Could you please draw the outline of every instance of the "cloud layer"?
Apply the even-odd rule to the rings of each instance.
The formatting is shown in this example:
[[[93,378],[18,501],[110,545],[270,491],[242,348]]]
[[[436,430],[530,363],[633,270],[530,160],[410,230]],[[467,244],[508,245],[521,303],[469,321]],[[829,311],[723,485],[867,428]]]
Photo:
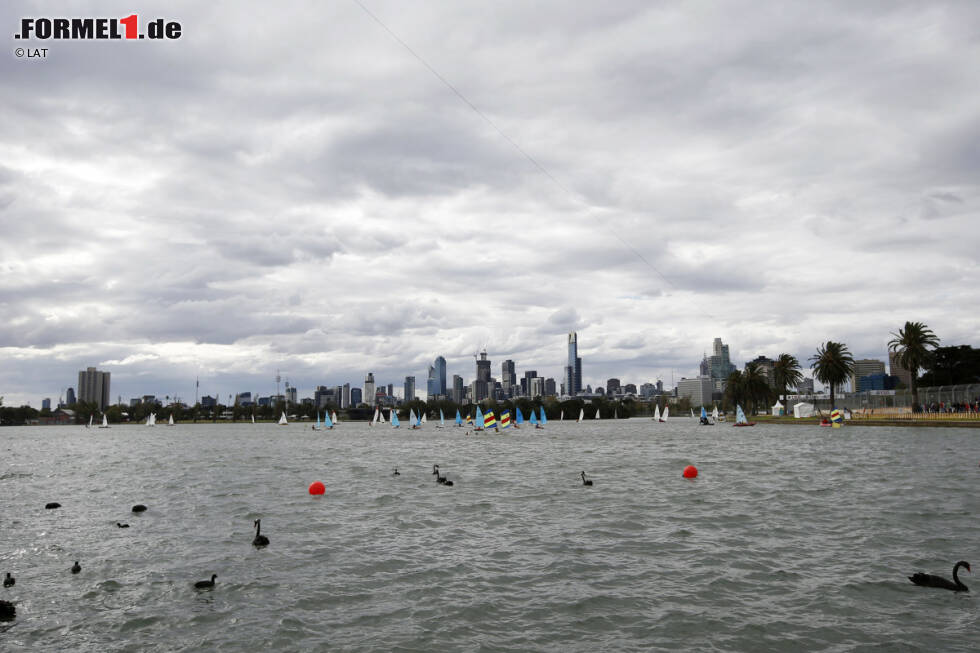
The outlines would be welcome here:
[[[184,35],[176,42],[49,41],[44,61],[0,56],[0,225],[0,393],[8,404],[54,398],[90,364],[113,372],[113,395],[169,394],[191,399],[196,376],[204,393],[272,392],[277,368],[307,396],[315,384],[361,384],[367,371],[386,384],[414,374],[421,390],[428,362],[443,354],[452,373],[474,377],[472,354],[486,344],[498,377],[503,358],[560,380],[567,331],[578,330],[586,382],[644,382],[692,374],[716,335],[729,342],[736,362],[789,351],[804,360],[826,339],[844,340],[856,355],[883,358],[888,334],[907,320],[924,321],[948,344],[976,343],[980,86],[975,73],[979,8],[970,3],[689,3],[661,6],[642,2],[573,7],[565,3],[429,3],[363,2],[412,52],[408,51],[356,3],[314,4],[164,3],[140,13],[181,21]],[[22,17],[51,15],[47,4],[4,3],[0,21],[12,35]],[[70,16],[126,16],[124,5],[76,3]]]

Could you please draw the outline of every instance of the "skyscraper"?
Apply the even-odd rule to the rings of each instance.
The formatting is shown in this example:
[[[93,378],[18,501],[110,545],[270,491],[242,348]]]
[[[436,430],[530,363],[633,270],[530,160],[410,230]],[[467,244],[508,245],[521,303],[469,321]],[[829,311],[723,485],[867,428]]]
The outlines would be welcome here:
[[[351,403],[351,388],[349,383],[344,383],[342,393],[343,391],[341,407],[345,409],[349,408]]]
[[[878,374],[885,374],[885,366],[884,362],[877,359],[859,359],[854,361],[853,373],[851,379],[852,383],[851,388],[853,392],[863,391],[860,381],[863,377]]]
[[[476,362],[476,377],[474,389],[476,394],[475,401],[481,401],[489,397],[490,388],[489,384],[491,377],[491,362],[487,357],[487,353],[485,350],[480,353],[480,357]]]
[[[453,375],[453,384],[452,399],[455,403],[459,404],[463,403],[464,395],[464,386],[462,377],[459,375]]]
[[[434,365],[430,365],[428,368],[426,390],[427,394],[427,398],[431,400],[438,392],[438,382],[436,374],[436,369]]]
[[[515,362],[509,359],[502,362],[502,385],[505,395],[509,397],[513,395],[513,387],[516,383]]]
[[[404,401],[408,402],[415,399],[415,376],[406,376],[404,383]],[[430,366],[430,370],[432,369]]]
[[[437,383],[436,394],[444,396],[447,394],[447,380],[446,359],[439,355],[435,360],[433,366],[435,370],[435,376]]]
[[[375,381],[373,373],[369,372],[365,379],[363,397],[365,402],[369,403],[370,405],[374,405],[376,393]]]
[[[889,372],[891,376],[898,377],[899,382],[903,384],[905,388],[909,388],[911,385],[911,371],[902,366],[901,362],[899,361],[897,353],[893,351],[889,351]]]
[[[581,374],[581,359],[577,354],[577,332],[570,332],[568,336],[568,355],[567,364],[565,368],[565,388],[568,395],[573,396],[582,391]]]
[[[350,398],[351,406],[356,407],[362,402],[362,389],[354,387],[350,391]]]
[[[710,376],[716,390],[724,390],[724,385],[728,376],[737,368],[730,362],[729,350],[729,346],[722,343],[721,338],[715,338],[713,342],[713,355],[708,358],[710,372]]]
[[[100,372],[93,367],[89,367],[84,371],[79,371],[78,376],[78,401],[83,402],[95,402],[100,411],[110,404],[110,372]]]
[[[72,405],[77,402],[76,397],[75,390],[69,386],[66,393],[66,405]]]

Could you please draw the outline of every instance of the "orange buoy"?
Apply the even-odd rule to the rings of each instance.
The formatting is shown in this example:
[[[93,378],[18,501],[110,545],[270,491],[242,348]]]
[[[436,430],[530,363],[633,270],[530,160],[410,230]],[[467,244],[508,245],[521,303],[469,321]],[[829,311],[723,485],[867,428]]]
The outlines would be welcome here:
[[[325,486],[321,481],[316,481],[311,483],[309,487],[309,493],[312,495],[323,495],[325,492]]]
[[[684,468],[683,473],[683,477],[691,479],[698,477],[698,471],[696,467],[692,465],[689,465]]]

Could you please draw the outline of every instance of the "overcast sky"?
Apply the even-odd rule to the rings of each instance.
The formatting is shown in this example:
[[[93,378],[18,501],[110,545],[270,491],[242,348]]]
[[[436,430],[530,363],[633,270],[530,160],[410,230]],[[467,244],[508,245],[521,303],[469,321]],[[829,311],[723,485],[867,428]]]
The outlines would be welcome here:
[[[978,344],[978,214],[980,210],[980,4],[972,2],[460,2],[360,1],[387,29],[354,0],[326,2],[2,3],[0,17],[8,48],[0,57],[0,391],[6,406],[58,397],[87,365],[112,372],[112,396],[170,395],[193,401],[195,376],[203,394],[273,393],[277,368],[306,397],[316,384],[362,386],[366,371],[399,387],[409,374],[424,393],[427,365],[443,354],[451,374],[474,378],[473,354],[486,346],[497,378],[503,358],[561,381],[568,331],[578,331],[585,383],[643,382],[692,376],[715,336],[730,344],[734,363],[789,352],[804,361],[827,339],[845,342],[856,357],[886,358],[886,341],[906,320],[925,321],[946,344]],[[13,39],[23,17],[126,17],[179,20],[184,32],[178,41],[26,41]],[[47,58],[16,58],[16,47],[48,47]]]

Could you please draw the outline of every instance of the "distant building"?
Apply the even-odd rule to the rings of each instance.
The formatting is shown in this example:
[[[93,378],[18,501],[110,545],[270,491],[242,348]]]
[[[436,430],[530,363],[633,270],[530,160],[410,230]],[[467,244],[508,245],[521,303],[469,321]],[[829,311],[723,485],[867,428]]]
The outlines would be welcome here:
[[[369,372],[366,377],[364,385],[363,396],[366,402],[373,402],[374,398],[376,395],[376,389],[374,375]]]
[[[655,396],[657,393],[657,388],[655,384],[649,383],[645,383],[640,386],[639,391],[640,389],[639,395],[646,398]]]
[[[854,361],[854,366],[851,378],[851,382],[852,391],[857,392],[873,388],[862,388],[859,381],[864,377],[875,375],[885,375],[885,362],[875,359],[861,359]],[[879,390],[885,388],[875,388]]]
[[[529,382],[530,398],[538,398],[544,396],[544,378],[536,376],[531,378]]]
[[[435,360],[433,365],[435,373],[436,385],[434,395],[447,395],[447,366],[446,359],[440,355]]]
[[[678,382],[676,390],[676,396],[681,397],[689,397],[691,401],[691,406],[707,406],[711,405],[711,399],[714,386],[713,380],[710,377],[700,376],[694,379],[689,379],[683,378]]]
[[[404,382],[404,401],[409,402],[415,399],[415,376],[406,376]],[[432,388],[431,383],[432,379],[430,375],[430,392]],[[430,372],[434,368],[430,367]]]
[[[66,405],[72,405],[77,403],[75,392],[74,388],[68,387],[66,395]]]
[[[44,410],[49,410],[50,412],[51,406],[51,399],[49,398],[44,398],[43,400],[42,398],[41,409]]]
[[[342,387],[342,399],[341,408],[346,409],[350,407],[351,403],[351,388],[349,383],[345,383]]]
[[[453,375],[452,380],[452,386],[450,396],[451,401],[457,404],[462,404],[465,397],[465,392],[463,380],[460,375]]]
[[[487,357],[487,353],[485,350],[480,353],[479,358],[476,362],[476,377],[474,389],[474,396],[476,402],[489,398],[492,387],[490,384],[491,380],[491,362]]]
[[[637,395],[637,386],[631,383],[627,383],[622,388],[622,393],[627,394]]]
[[[544,392],[545,396],[556,396],[556,382],[554,378],[546,378],[544,385]]]
[[[717,389],[724,390],[725,383],[729,374],[737,369],[730,361],[729,346],[724,344],[720,338],[715,338],[713,342],[713,354],[708,359],[710,371],[710,376]],[[662,392],[662,384],[658,382],[661,387]]]
[[[606,393],[605,388],[601,386],[597,386],[595,394],[599,395],[600,396],[604,396]]]
[[[218,402],[216,397],[206,395],[201,398],[200,402],[201,408],[215,408]],[[131,400],[131,406],[133,401],[140,402],[137,398],[136,400]]]
[[[515,387],[517,385],[516,368],[514,361],[507,359],[502,364],[502,371],[501,380],[504,391],[507,396],[513,396]]]
[[[251,392],[241,392],[236,395],[235,400],[235,405],[246,407],[253,405],[252,396]]]
[[[797,387],[797,393],[804,395],[812,395],[814,392],[814,379],[810,377],[804,377],[803,379]]]
[[[394,397],[394,385],[390,382],[387,386],[387,395],[388,397],[393,399]]]
[[[775,361],[764,356],[760,355],[755,359],[749,362],[756,364],[759,369],[764,375],[767,384],[771,389],[775,384],[775,375],[774,371]]]
[[[92,366],[83,371],[79,371],[78,376],[78,401],[83,402],[94,402],[98,407],[100,411],[110,404],[110,372],[101,372]]]
[[[700,376],[710,376],[710,364],[708,360],[707,355],[705,354],[700,364]]]
[[[141,398],[137,397],[136,397],[129,399],[129,405],[130,407],[134,407],[139,406],[142,402]],[[202,401],[202,406],[203,404],[203,399]]]
[[[577,332],[570,332],[568,335],[568,348],[567,363],[565,369],[565,389],[568,395],[574,396],[582,391],[582,362],[577,353]]]
[[[874,390],[894,390],[898,382],[898,378],[884,373],[879,373],[860,377],[857,382],[858,386],[858,392],[864,392]]]
[[[290,405],[297,405],[298,401],[297,398],[298,396],[296,387],[291,386],[285,387],[285,394],[286,402]]]
[[[362,392],[361,388],[354,387],[350,389],[350,406],[356,407],[362,403]]]
[[[619,378],[609,378],[606,383],[606,395],[614,395],[620,393],[621,384]]]
[[[911,382],[912,372],[906,368],[902,366],[898,359],[898,353],[889,350],[889,369],[890,375],[897,377],[899,382],[906,388],[911,387]]]

